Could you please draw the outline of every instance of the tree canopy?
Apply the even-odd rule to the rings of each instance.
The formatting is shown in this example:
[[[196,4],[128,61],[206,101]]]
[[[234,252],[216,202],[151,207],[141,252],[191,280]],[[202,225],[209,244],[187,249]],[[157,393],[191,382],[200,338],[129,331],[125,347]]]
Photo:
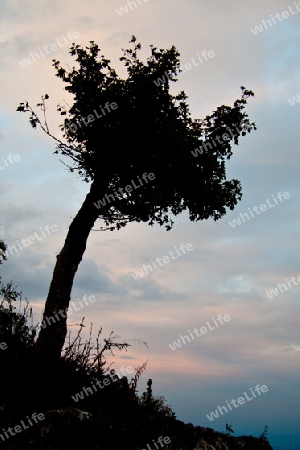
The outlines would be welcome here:
[[[170,230],[173,224],[172,216],[188,210],[190,220],[195,221],[212,217],[215,221],[226,214],[226,207],[233,209],[241,197],[241,187],[238,180],[226,180],[225,160],[232,156],[232,142],[238,144],[238,138],[255,128],[255,124],[250,122],[244,109],[248,97],[254,93],[242,87],[242,97],[235,101],[233,107],[222,105],[203,120],[192,120],[187,101],[187,97],[183,91],[176,95],[170,93],[169,80],[176,81],[180,71],[179,53],[174,46],[167,50],[150,46],[151,54],[146,63],[137,58],[141,46],[133,35],[131,42],[133,48],[124,50],[120,60],[124,62],[129,76],[125,79],[119,77],[106,58],[100,54],[100,49],[92,40],[86,49],[73,44],[69,53],[75,57],[79,67],[68,71],[55,59],[56,76],[66,83],[65,90],[74,95],[74,103],[69,109],[58,105],[58,110],[62,116],[66,116],[61,128],[67,143],[58,142],[56,152],[70,157],[73,163],[69,170],[76,170],[85,181],[95,181],[99,187],[99,194],[114,195],[114,202],[101,207],[100,216],[110,225],[128,223],[123,218],[127,217],[128,221],[144,221],[152,225],[156,222]],[[121,194],[125,187],[145,173],[154,173],[155,181]],[[215,142],[218,138],[218,146],[203,152],[196,159],[191,151],[205,143]],[[240,130],[230,139],[219,139],[229,130]],[[34,113],[31,122],[34,127],[40,121]],[[18,110],[27,110],[22,103]],[[40,105],[43,108],[47,94]],[[108,105],[114,104],[114,110]]]
[[[126,67],[127,79],[120,78],[93,40],[87,48],[72,44],[70,54],[75,57],[78,66],[67,70],[56,60],[52,60],[57,76],[66,84],[65,90],[72,94],[74,102],[71,107],[58,105],[58,111],[64,118],[61,128],[64,140],[59,139],[50,132],[46,118],[46,102],[50,95],[42,96],[42,102],[37,105],[43,112],[43,121],[27,102],[20,104],[17,110],[30,113],[30,123],[35,129],[38,125],[56,141],[55,153],[69,157],[71,161],[69,167],[72,172],[77,171],[84,181],[91,183],[90,191],[70,226],[64,246],[57,259],[44,313],[44,319],[62,310],[61,317],[56,323],[40,331],[37,344],[40,348],[59,355],[66,335],[66,315],[74,277],[85,250],[88,236],[97,219],[101,217],[106,225],[100,229],[118,229],[130,222],[157,223],[170,231],[174,222],[173,218],[184,211],[188,212],[191,222],[211,218],[217,220],[226,214],[226,208],[233,209],[241,197],[241,184],[237,179],[227,180],[225,163],[232,155],[232,146],[239,143],[239,138],[256,129],[255,123],[251,123],[245,110],[248,98],[255,94],[243,87],[241,97],[233,102],[233,106],[222,105],[203,119],[192,119],[185,92],[174,95],[170,93],[170,82],[176,82],[181,71],[178,51],[174,46],[166,50],[150,46],[150,55],[144,63],[138,56],[141,46],[133,35],[130,42],[131,48],[122,50],[124,54],[120,59]]]

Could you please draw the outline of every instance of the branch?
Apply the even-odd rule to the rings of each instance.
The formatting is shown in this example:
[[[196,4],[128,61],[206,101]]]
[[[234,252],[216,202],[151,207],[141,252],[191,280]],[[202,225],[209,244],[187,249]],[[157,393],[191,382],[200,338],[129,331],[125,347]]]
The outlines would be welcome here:
[[[33,128],[37,128],[37,123],[45,133],[50,137],[56,141],[57,145],[57,150],[53,153],[58,153],[58,149],[60,149],[63,155],[68,155],[74,162],[78,163],[79,161],[78,157],[73,157],[73,151],[75,150],[79,151],[81,146],[75,146],[70,144],[66,144],[56,137],[49,131],[49,127],[47,122],[45,100],[49,99],[49,95],[45,93],[45,96],[41,96],[42,102],[35,105],[41,109],[44,117],[44,125],[41,120],[37,114],[29,104],[27,100],[25,103],[21,102],[16,111],[21,112],[29,112],[31,115],[29,121]],[[71,171],[78,169],[78,167],[71,167],[64,163]]]

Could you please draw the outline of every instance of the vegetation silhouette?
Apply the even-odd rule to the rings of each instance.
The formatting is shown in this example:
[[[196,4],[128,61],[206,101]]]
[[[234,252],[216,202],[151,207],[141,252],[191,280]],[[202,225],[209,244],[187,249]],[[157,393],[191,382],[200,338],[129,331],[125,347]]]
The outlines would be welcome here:
[[[150,46],[150,55],[145,63],[139,59],[138,54],[142,45],[132,36],[129,49],[122,49],[123,55],[120,59],[127,69],[127,79],[122,79],[110,65],[110,61],[101,54],[98,45],[93,41],[85,48],[72,44],[70,54],[76,58],[77,66],[67,71],[57,60],[52,60],[57,75],[66,85],[64,89],[73,95],[74,103],[68,108],[58,105],[58,112],[65,117],[61,128],[65,142],[52,135],[47,124],[45,103],[49,95],[44,95],[37,107],[41,109],[43,118],[39,117],[27,101],[19,105],[17,111],[30,113],[29,121],[35,129],[38,125],[57,143],[54,153],[69,157],[72,162],[68,169],[77,172],[90,186],[90,190],[71,224],[63,247],[57,258],[45,306],[44,317],[53,317],[61,311],[61,317],[51,326],[40,330],[36,347],[48,360],[60,357],[67,332],[67,310],[70,300],[74,277],[85,251],[88,235],[99,217],[103,222],[102,230],[117,230],[131,222],[144,222],[151,226],[156,223],[170,231],[174,223],[173,218],[184,211],[188,211],[190,221],[196,221],[212,218],[216,221],[226,214],[226,208],[233,209],[241,198],[241,184],[237,179],[227,180],[225,163],[232,155],[232,144],[238,145],[240,136],[244,136],[256,128],[255,124],[250,122],[245,111],[246,102],[253,92],[242,87],[241,97],[234,102],[232,107],[223,105],[203,119],[192,120],[184,90],[176,95],[170,94],[170,82],[176,81],[181,70],[178,50],[174,46],[166,50]],[[196,157],[191,153],[199,146],[206,149]],[[230,132],[227,139],[222,137]]]
[[[221,448],[225,450],[272,450],[267,437],[267,426],[259,439],[252,436],[231,437],[226,433],[219,433],[209,428],[195,427],[191,424],[185,424],[178,419],[163,397],[153,395],[152,379],[148,380],[146,391],[139,395],[137,385],[140,377],[146,368],[146,362],[137,368],[131,380],[124,376],[116,380],[111,360],[115,350],[126,351],[130,344],[118,341],[112,332],[107,338],[101,338],[102,329],[98,331],[96,339],[93,339],[91,325],[89,338],[84,341],[81,336],[83,321],[74,339],[69,334],[60,359],[55,361],[47,368],[41,364],[34,349],[37,335],[37,326],[33,325],[31,308],[27,300],[22,301],[22,294],[12,282],[5,284],[0,280],[0,331],[1,341],[7,342],[7,348],[0,351],[0,448],[4,450],[73,450],[79,448],[87,448],[91,450],[116,450],[149,448],[154,449],[151,442],[156,442],[159,436],[171,438],[171,445],[164,446],[165,449],[188,450],[214,448]],[[74,393],[105,379],[110,379],[112,383],[74,402]],[[45,418],[29,427],[26,419],[34,413],[42,413]],[[28,427],[11,435],[8,430],[14,430],[24,420]]]

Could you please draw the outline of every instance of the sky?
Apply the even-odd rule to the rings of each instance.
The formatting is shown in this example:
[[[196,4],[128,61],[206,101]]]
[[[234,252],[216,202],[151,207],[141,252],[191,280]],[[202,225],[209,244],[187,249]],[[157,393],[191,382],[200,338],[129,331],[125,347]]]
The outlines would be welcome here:
[[[75,278],[72,294],[74,304],[86,296],[96,296],[96,301],[85,305],[68,317],[69,330],[75,332],[84,315],[87,331],[91,322],[95,332],[102,326],[104,338],[112,331],[132,346],[108,360],[118,369],[123,365],[137,368],[148,359],[147,367],[138,386],[141,394],[149,377],[153,379],[154,394],[164,396],[180,420],[224,432],[226,421],[232,425],[236,435],[247,434],[259,436],[267,424],[271,444],[275,450],[300,450],[299,359],[300,354],[299,319],[300,268],[299,259],[299,122],[300,98],[299,41],[300,5],[299,1],[255,0],[251,2],[210,0],[138,0],[134,3],[123,0],[92,0],[65,2],[54,0],[8,0],[0,3],[0,81],[1,91],[0,114],[0,199],[1,203],[0,236],[8,246],[17,245],[1,268],[2,281],[13,280],[33,307],[36,323],[40,320],[52,275],[56,256],[62,247],[69,226],[90,188],[74,173],[70,173],[54,153],[55,143],[39,129],[33,130],[26,115],[15,111],[18,105],[26,100],[34,107],[43,95],[49,94],[47,117],[53,135],[58,133],[61,119],[56,110],[57,104],[73,102],[52,66],[52,59],[57,59],[66,67],[74,64],[69,52],[71,41],[83,46],[94,40],[120,76],[125,76],[125,71],[119,59],[133,34],[142,45],[141,57],[145,59],[150,53],[150,44],[166,49],[174,45],[179,50],[181,63],[187,67],[172,88],[173,92],[185,91],[193,118],[204,118],[222,104],[231,106],[240,95],[240,85],[254,92],[246,108],[250,121],[256,123],[257,130],[242,138],[227,166],[227,177],[242,180],[243,197],[235,209],[216,221],[190,222],[186,213],[176,217],[173,230],[133,223],[118,231],[98,231],[102,221],[97,221],[89,237],[86,251]],[[169,255],[171,260],[140,276],[132,276],[146,264]],[[226,403],[241,397],[245,399],[225,411]],[[210,51],[215,55],[200,61],[198,56]],[[35,237],[27,247],[21,245],[21,240]],[[208,419],[219,408],[219,417]]]

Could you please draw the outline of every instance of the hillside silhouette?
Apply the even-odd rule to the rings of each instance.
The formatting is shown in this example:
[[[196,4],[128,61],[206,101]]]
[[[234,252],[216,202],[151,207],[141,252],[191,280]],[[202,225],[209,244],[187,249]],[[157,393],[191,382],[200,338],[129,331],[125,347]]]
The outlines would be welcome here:
[[[139,379],[146,369],[147,362],[135,370],[132,376],[118,376],[109,363],[109,355],[126,350],[131,344],[117,341],[112,332],[107,338],[102,338],[100,329],[94,339],[91,325],[89,338],[84,341],[81,336],[83,322],[79,328],[77,335],[71,340],[70,334],[59,361],[50,363],[34,350],[38,326],[33,324],[31,307],[27,301],[22,300],[22,293],[11,283],[6,284],[0,283],[0,343],[5,343],[0,351],[0,449],[7,450],[39,449],[44,450],[73,450],[79,448],[93,450],[150,449],[156,450],[155,444],[160,448],[182,450],[222,450],[260,450],[272,450],[265,432],[258,438],[250,436],[232,437],[228,426],[225,433],[216,432],[212,429],[184,423],[178,419],[163,397],[153,395],[153,380],[149,378],[146,391],[139,395],[137,387]],[[160,438],[160,447],[156,444]]]

